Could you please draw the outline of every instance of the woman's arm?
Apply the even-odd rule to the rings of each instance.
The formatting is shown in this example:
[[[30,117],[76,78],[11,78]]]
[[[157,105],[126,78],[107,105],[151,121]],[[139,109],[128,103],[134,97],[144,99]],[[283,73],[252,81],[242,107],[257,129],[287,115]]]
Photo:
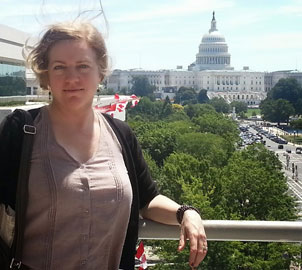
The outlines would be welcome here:
[[[180,239],[178,249],[180,252],[185,246],[187,238],[190,242],[190,254],[189,263],[191,267],[197,267],[201,261],[205,258],[207,251],[207,243],[206,236],[202,220],[199,214],[194,210],[186,210],[184,213],[181,225]],[[175,202],[167,197],[162,195],[158,195],[146,206],[141,210],[141,215],[145,218],[158,222],[171,225],[177,225],[178,223],[176,216],[176,213],[180,206],[180,205]]]

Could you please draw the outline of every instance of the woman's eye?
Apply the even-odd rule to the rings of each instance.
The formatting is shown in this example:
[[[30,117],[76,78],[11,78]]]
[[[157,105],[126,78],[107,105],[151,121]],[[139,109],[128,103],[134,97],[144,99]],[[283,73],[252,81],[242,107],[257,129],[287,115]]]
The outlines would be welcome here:
[[[83,64],[79,66],[81,69],[85,69],[89,68],[89,66],[84,64]]]
[[[64,69],[64,66],[60,65],[56,66],[55,65],[53,69],[56,70],[60,70]]]

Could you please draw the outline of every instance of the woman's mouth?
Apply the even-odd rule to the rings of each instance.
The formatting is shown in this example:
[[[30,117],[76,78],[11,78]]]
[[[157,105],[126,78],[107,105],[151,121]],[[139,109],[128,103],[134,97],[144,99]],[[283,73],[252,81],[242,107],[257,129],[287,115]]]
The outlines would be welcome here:
[[[85,89],[80,88],[82,89],[64,89],[64,92],[70,92],[68,93],[76,92],[84,90]]]

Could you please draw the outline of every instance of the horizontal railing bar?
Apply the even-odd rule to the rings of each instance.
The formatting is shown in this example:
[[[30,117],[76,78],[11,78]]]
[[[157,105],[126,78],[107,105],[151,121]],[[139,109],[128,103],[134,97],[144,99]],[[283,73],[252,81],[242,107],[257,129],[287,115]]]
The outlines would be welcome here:
[[[272,242],[302,242],[302,221],[246,221],[224,220],[203,220],[208,240],[213,241],[239,241]],[[179,239],[180,227],[175,225],[166,225],[144,219],[140,221],[139,239],[177,240]]]

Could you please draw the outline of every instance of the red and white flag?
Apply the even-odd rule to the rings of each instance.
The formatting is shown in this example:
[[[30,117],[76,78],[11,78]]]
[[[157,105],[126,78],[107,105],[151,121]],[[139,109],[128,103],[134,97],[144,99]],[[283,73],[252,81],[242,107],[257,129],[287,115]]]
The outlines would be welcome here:
[[[117,109],[120,113],[121,112],[125,110],[128,103],[128,101],[122,101],[118,103],[117,104]]]
[[[137,250],[136,257],[140,262],[140,264],[138,270],[142,270],[147,269],[147,262],[146,257],[144,251],[144,246],[142,240],[139,245]]]
[[[96,105],[95,108],[103,113],[105,113],[110,115],[113,117],[117,116],[118,114],[123,112],[126,110],[128,102],[131,102],[131,107],[134,107],[139,103],[140,99],[134,95],[128,96],[124,96],[120,97],[118,94],[114,94],[114,99],[110,104],[101,106],[100,105]]]

